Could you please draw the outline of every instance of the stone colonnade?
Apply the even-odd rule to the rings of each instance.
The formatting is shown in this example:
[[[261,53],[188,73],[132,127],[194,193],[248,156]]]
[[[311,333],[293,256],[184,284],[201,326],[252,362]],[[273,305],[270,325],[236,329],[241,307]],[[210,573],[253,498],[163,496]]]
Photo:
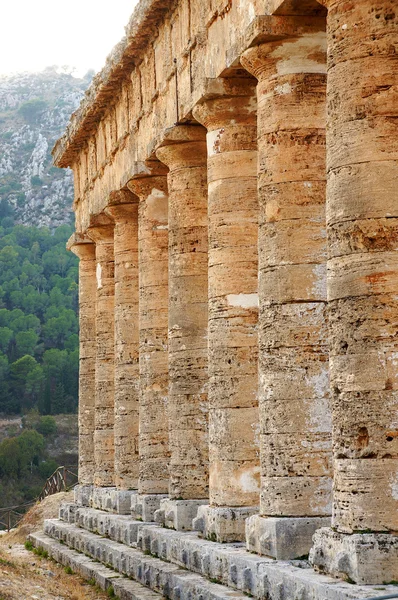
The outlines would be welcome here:
[[[133,176],[83,234],[74,236],[69,245],[80,258],[81,371],[80,376],[80,482],[132,491],[133,515],[179,529],[194,528],[209,540],[245,541],[250,551],[284,560],[309,555],[315,568],[365,584],[398,580],[397,408],[398,370],[397,144],[395,135],[397,75],[391,0],[369,3],[329,0],[326,35],[324,18],[309,17],[302,35],[291,24],[274,35],[268,32],[242,53],[238,75],[208,81],[205,96],[194,106],[190,122],[167,129],[140,173]]]

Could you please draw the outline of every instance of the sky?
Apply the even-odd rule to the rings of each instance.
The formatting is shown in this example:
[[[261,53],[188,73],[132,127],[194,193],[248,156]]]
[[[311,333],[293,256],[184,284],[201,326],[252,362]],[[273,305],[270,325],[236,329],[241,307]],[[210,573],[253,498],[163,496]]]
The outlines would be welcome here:
[[[41,71],[47,66],[57,65],[62,66],[68,65],[76,68],[76,76],[82,76],[89,69],[100,70],[112,48],[124,35],[124,30],[138,0],[68,0],[64,2],[57,0],[0,0],[0,74],[28,71]]]

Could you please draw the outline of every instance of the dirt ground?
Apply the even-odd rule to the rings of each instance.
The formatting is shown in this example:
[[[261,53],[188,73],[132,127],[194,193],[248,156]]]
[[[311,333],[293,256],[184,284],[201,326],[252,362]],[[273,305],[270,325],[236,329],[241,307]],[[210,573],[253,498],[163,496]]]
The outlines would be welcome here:
[[[63,500],[72,501],[72,494],[61,493],[49,497],[42,502],[36,505],[27,513],[18,529],[0,537],[0,600],[102,600],[108,597],[103,591],[89,584],[76,575],[66,573],[64,568],[51,560],[40,557],[25,549],[24,543],[29,533],[42,529],[43,519],[57,517],[59,504]]]

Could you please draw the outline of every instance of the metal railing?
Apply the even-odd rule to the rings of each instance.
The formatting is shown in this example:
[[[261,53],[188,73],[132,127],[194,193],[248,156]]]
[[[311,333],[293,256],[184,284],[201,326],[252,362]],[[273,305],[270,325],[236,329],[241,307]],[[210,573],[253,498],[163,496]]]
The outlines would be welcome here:
[[[37,498],[29,502],[16,506],[0,509],[0,530],[2,526],[7,531],[17,527],[23,518],[27,509],[48,496],[56,493],[72,489],[78,483],[78,475],[70,469],[78,470],[76,465],[71,466],[59,466],[56,470],[46,481],[44,486],[41,492]],[[21,513],[21,509],[25,509]]]
[[[48,478],[38,498],[39,501],[50,495],[63,491],[67,491],[77,483],[78,475],[69,469],[76,467],[69,467],[61,466]],[[70,483],[67,481],[70,480]]]

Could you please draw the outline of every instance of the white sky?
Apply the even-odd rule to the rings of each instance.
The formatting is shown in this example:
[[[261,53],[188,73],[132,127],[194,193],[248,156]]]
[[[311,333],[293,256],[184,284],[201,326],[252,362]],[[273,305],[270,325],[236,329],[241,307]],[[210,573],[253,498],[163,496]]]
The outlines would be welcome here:
[[[83,75],[90,67],[97,71],[101,69],[110,50],[124,36],[124,30],[138,0],[42,0],[0,0],[0,74],[24,71],[38,71],[52,65],[77,67],[78,75]]]

